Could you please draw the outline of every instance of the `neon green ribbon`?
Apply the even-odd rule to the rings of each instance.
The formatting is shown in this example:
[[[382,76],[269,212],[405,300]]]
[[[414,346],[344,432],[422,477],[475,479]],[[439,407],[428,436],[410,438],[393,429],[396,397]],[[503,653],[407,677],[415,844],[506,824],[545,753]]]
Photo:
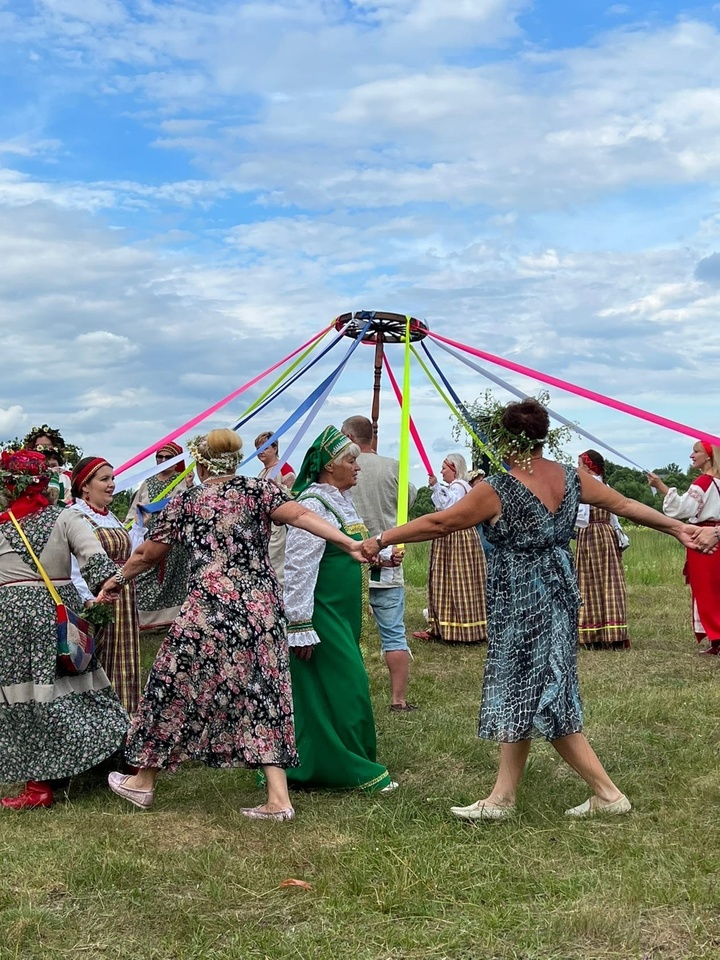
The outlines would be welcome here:
[[[409,484],[410,454],[410,355],[410,317],[406,316],[403,382],[403,394],[402,398],[399,453],[398,495],[397,512],[397,525],[400,526],[408,521],[408,498],[407,493]]]

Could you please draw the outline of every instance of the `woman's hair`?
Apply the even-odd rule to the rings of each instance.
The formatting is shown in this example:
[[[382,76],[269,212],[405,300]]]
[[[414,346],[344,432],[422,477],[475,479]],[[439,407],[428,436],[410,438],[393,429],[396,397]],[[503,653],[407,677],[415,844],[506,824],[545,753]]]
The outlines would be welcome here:
[[[596,468],[594,472],[602,478],[604,479],[605,475],[605,461],[603,456],[598,452],[592,449],[590,449],[580,454],[581,459],[588,458]]]
[[[712,475],[720,479],[720,447],[715,445],[711,445],[712,449],[712,456],[711,460],[712,470]],[[706,452],[703,444],[701,441],[697,441],[694,445],[693,450],[697,452],[701,451]]]
[[[467,480],[468,474],[467,462],[461,454],[455,453],[446,456],[444,462],[447,462],[451,464],[455,467],[454,475],[454,479],[459,480]]]
[[[261,433],[255,438],[254,443],[255,449],[262,445],[274,435],[269,430]],[[279,453],[279,445],[276,439],[267,449],[274,448],[276,453]]]
[[[243,445],[242,440],[237,433],[229,429],[225,428],[211,430],[199,444],[200,451],[204,453],[211,459],[228,454],[241,454]]]
[[[504,409],[501,419],[502,426],[509,432],[517,435],[524,434],[527,439],[541,445],[547,437],[550,425],[549,416],[544,405],[531,397],[521,401],[509,402]]]
[[[326,465],[325,470],[329,466],[341,463],[349,458],[357,458],[361,452],[359,446],[353,442],[342,448],[342,449],[337,456]]]

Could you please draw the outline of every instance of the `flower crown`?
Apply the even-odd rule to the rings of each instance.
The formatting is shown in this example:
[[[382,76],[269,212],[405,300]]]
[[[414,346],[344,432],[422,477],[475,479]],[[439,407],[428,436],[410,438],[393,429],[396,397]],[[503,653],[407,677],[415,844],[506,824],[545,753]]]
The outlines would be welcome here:
[[[49,472],[44,454],[22,449],[18,451],[3,451],[0,455],[0,483],[17,497],[22,495],[30,486],[35,486],[41,492],[47,485],[49,477]]]
[[[198,449],[200,444],[207,439],[202,435],[198,435],[187,443],[187,447],[195,461],[205,467],[208,471],[210,475],[217,476],[234,473],[236,470],[240,459],[241,451],[228,452],[212,458],[204,456]]]

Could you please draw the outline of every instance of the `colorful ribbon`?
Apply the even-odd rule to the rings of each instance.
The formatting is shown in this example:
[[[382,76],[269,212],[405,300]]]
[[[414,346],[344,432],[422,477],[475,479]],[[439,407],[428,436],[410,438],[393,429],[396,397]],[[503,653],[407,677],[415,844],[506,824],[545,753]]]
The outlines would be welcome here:
[[[458,353],[444,344],[438,342],[437,346],[467,366],[508,391],[520,399],[527,399],[528,395],[503,379]],[[548,413],[556,420],[569,427],[576,433],[624,460],[645,473],[649,471],[625,455],[547,406]],[[427,355],[431,356],[424,342],[423,347]]]
[[[411,320],[410,316],[406,316],[406,321],[404,349],[403,393],[402,397],[399,454],[398,487],[397,514],[397,527],[406,524],[408,517],[409,460],[410,454],[409,442],[410,438],[410,388],[411,384],[410,367],[410,326]],[[403,549],[404,545],[400,544],[398,548]]]
[[[322,329],[322,330],[282,359],[271,366],[225,397],[148,447],[118,467],[115,471],[116,476],[120,474],[153,453],[160,447],[192,429],[241,394],[325,335],[332,328],[332,324]]]
[[[695,440],[705,440],[715,445],[720,445],[720,437],[617,400],[525,366],[496,356],[487,352],[463,344],[428,330],[428,336],[435,340],[456,348],[493,363],[560,389],[599,403],[635,417],[665,428],[691,437]]]
[[[409,431],[415,444],[418,454],[429,476],[433,473],[432,465],[420,437],[413,419],[410,415],[409,422]],[[386,371],[399,405],[402,409],[403,397],[398,384],[385,353],[383,353],[383,360]]]

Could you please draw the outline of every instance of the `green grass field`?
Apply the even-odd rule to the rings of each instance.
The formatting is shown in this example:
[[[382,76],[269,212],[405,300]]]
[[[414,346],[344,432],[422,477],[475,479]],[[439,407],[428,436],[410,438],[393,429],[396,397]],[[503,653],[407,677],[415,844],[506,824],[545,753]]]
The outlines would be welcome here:
[[[0,822],[0,958],[106,958],[114,960],[291,960],[492,960],[573,960],[577,958],[659,960],[720,957],[720,829],[717,822],[720,662],[699,656],[690,630],[688,596],[681,580],[682,550],[674,541],[644,530],[630,530],[632,545],[627,553],[632,649],[627,652],[581,652],[580,665],[588,737],[635,806],[629,817],[567,823],[562,810],[585,799],[587,790],[545,744],[534,745],[514,821],[469,826],[451,819],[448,806],[472,801],[489,789],[496,765],[496,747],[474,738],[484,651],[415,643],[411,697],[422,709],[409,715],[389,714],[386,675],[372,627],[365,641],[378,727],[379,754],[402,787],[384,798],[317,791],[295,795],[298,819],[292,824],[253,824],[237,813],[240,806],[259,802],[253,774],[189,767],[161,781],[155,806],[149,814],[131,809],[88,776],[74,781],[70,801],[47,811],[2,815]],[[408,555],[408,629],[421,627],[427,547],[417,546]],[[279,887],[288,878],[304,879],[313,889]]]

